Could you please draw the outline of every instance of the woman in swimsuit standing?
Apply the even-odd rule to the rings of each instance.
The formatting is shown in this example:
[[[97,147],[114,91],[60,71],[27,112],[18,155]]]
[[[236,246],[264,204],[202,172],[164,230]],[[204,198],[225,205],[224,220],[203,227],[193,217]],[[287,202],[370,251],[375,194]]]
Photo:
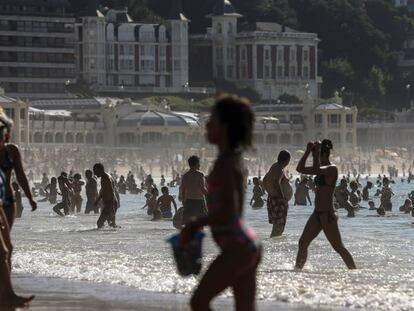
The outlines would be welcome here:
[[[23,169],[20,152],[17,146],[9,144],[11,128],[13,123],[5,114],[0,107],[0,164],[1,196],[2,204],[0,208],[0,307],[6,307],[17,308],[26,306],[34,297],[23,297],[17,296],[13,289],[10,276],[11,270],[11,257],[13,248],[11,243],[10,234],[11,228],[15,219],[16,211],[16,206],[13,191],[11,185],[11,173],[14,168],[16,175],[18,181],[30,202],[33,211],[37,209],[37,204],[33,199],[27,179]]]
[[[261,259],[261,248],[257,241],[255,233],[244,225],[243,216],[243,210],[245,194],[244,189],[245,178],[242,151],[251,147],[252,143],[254,120],[254,115],[247,101],[236,97],[225,97],[218,100],[212,110],[211,117],[207,124],[207,138],[211,144],[218,145],[219,155],[214,164],[213,170],[208,178],[208,188],[207,203],[209,212],[207,216],[190,223],[183,229],[181,237],[184,244],[188,243],[194,233],[204,226],[210,226],[214,240],[221,250],[220,254],[210,266],[200,282],[191,300],[191,309],[196,310],[211,310],[210,305],[211,300],[230,286],[233,290],[237,310],[255,311],[256,275],[257,269]]]
[[[323,230],[328,240],[336,252],[338,252],[349,269],[357,269],[352,256],[344,246],[341,237],[338,226],[338,219],[333,204],[333,196],[338,176],[338,170],[336,166],[332,164],[329,159],[330,153],[333,148],[331,140],[323,140],[322,142],[308,143],[306,152],[298,164],[297,171],[302,174],[311,175],[316,175],[315,180],[316,189],[315,196],[315,209],[308,221],[305,227],[299,242],[299,250],[297,255],[296,264],[296,269],[302,269],[306,263],[309,245],[319,234]],[[313,167],[306,167],[306,162],[311,152],[313,157]]]

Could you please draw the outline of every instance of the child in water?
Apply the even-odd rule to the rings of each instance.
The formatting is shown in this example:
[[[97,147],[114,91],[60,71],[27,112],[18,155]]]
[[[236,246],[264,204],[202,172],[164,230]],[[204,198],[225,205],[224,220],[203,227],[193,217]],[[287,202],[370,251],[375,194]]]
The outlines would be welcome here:
[[[22,197],[18,183],[14,182],[13,181],[12,185],[14,192],[15,199],[16,203],[16,218],[21,218],[22,214],[24,208],[22,204]]]
[[[369,210],[377,210],[377,207],[376,209],[374,201],[370,201],[368,202]]]
[[[171,209],[171,204],[173,204],[174,205],[175,213],[177,212],[177,205],[173,196],[170,195],[168,187],[162,187],[161,189],[162,195],[158,198],[157,203],[157,208],[161,213],[162,218],[169,219],[173,217]]]
[[[264,192],[260,185],[259,179],[256,177],[254,177],[253,180],[254,187],[253,188],[253,195],[251,199],[250,204],[253,208],[254,209],[258,209],[263,207],[264,206],[264,202],[262,198],[262,197],[264,194]]]

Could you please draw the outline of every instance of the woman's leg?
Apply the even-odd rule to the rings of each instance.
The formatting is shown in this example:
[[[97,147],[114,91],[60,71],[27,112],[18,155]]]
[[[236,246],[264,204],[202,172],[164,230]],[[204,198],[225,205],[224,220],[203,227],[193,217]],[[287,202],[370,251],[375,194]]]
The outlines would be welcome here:
[[[13,226],[16,216],[16,204],[14,203],[10,204],[7,204],[7,205],[3,207],[4,213],[5,213],[9,228],[9,230],[11,230]]]
[[[34,296],[28,297],[28,298],[17,296],[14,291],[12,286],[10,274],[10,254],[9,250],[5,241],[10,239],[6,218],[4,213],[1,209],[0,216],[0,280],[0,306],[18,307],[22,307],[26,304],[33,300]]]
[[[307,261],[308,252],[308,248],[310,244],[319,234],[322,229],[322,227],[316,215],[312,214],[305,226],[304,230],[301,237],[299,241],[299,248],[296,260],[295,269],[302,269]]]
[[[225,289],[235,283],[235,281],[240,273],[240,271],[248,262],[243,257],[238,250],[223,252],[218,256],[210,266],[200,282],[198,287],[191,298],[191,309],[197,311],[207,311],[211,310],[210,306],[210,302]]]
[[[2,243],[7,251],[6,258],[9,271],[11,271],[12,267],[11,258],[13,250],[13,246],[11,241],[10,232],[10,228],[8,223],[6,214],[2,208],[0,208],[0,231],[2,238]]]
[[[260,263],[261,259],[261,249],[255,257],[252,262],[252,266],[248,270],[235,280],[233,287],[233,291],[236,303],[236,311],[256,311],[256,302],[257,273],[257,269]]]
[[[352,256],[349,252],[345,247],[342,242],[341,236],[338,225],[338,221],[336,215],[329,214],[325,214],[321,216],[321,220],[323,228],[325,235],[335,251],[339,253],[342,258],[349,269],[357,269],[355,264]]]

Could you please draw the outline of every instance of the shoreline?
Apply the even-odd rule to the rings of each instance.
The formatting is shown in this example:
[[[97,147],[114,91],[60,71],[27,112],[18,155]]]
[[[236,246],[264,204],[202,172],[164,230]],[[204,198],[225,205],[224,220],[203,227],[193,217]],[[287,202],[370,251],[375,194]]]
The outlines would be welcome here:
[[[20,295],[36,295],[35,299],[30,305],[29,310],[36,311],[51,311],[60,310],[67,311],[71,310],[78,311],[90,311],[94,310],[111,311],[122,311],[143,310],[147,311],[166,310],[190,310],[188,304],[190,295],[150,292],[140,291],[133,288],[119,285],[115,285],[104,283],[95,283],[84,281],[70,280],[30,275],[15,274],[13,277],[13,283],[17,293]],[[347,308],[343,308],[319,306],[295,305],[287,303],[257,300],[257,310],[266,311],[280,310],[299,311],[311,310],[320,311],[340,311],[351,310]],[[233,310],[233,300],[229,298],[220,298],[214,300],[212,305],[214,310]]]

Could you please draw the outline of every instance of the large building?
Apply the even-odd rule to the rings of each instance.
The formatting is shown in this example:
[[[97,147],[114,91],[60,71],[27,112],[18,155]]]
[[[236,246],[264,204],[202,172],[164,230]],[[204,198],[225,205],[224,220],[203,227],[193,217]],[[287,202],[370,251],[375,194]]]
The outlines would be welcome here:
[[[75,18],[69,10],[70,6],[68,0],[44,0],[38,1],[16,0],[0,0],[0,85],[6,90],[6,94],[13,97],[25,98],[66,97],[66,84],[70,81],[74,81],[76,76],[75,69],[75,58],[74,43],[75,37],[74,26]]]
[[[186,112],[177,112],[141,104],[132,101],[112,98],[58,99],[33,100],[30,104],[0,95],[0,105],[15,122],[13,141],[26,146],[75,146],[79,147],[98,146],[108,148],[119,148],[149,150],[182,149],[208,147],[205,140],[205,121],[210,116],[203,114],[198,115]],[[335,149],[343,153],[354,151],[357,145],[356,130],[357,109],[343,106],[339,97],[324,102],[310,101],[294,104],[282,103],[263,105],[255,105],[254,109],[257,115],[254,134],[257,148],[274,152],[281,148],[294,149],[303,149],[307,141],[316,139],[329,138],[334,142]]]
[[[80,78],[87,83],[94,90],[104,92],[126,92],[171,93],[184,92],[189,83],[188,70],[188,21],[182,12],[180,1],[173,0],[170,14],[165,24],[153,24],[134,22],[129,15],[126,8],[118,9],[100,9],[82,17],[76,27],[77,39],[78,70]]]
[[[310,93],[311,97],[317,98],[319,94],[319,87],[322,81],[318,74],[318,45],[319,41],[317,34],[299,32],[275,23],[240,24],[239,20],[242,16],[238,14],[232,4],[227,0],[218,0],[212,13],[207,17],[211,19],[211,27],[207,29],[205,34],[190,36],[190,81],[200,83],[216,80],[224,80],[233,82],[239,86],[251,87],[257,91],[263,99],[276,99],[285,94],[295,95],[300,98],[304,98]]]

